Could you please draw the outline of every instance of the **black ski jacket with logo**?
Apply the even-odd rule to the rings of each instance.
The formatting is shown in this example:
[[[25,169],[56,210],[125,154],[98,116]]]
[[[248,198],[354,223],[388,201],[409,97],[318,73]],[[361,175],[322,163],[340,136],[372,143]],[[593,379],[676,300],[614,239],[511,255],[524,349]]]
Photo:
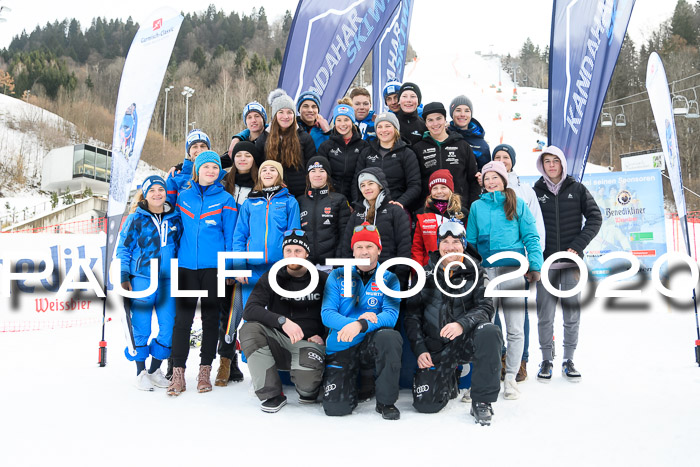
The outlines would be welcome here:
[[[317,154],[326,158],[330,162],[331,168],[331,179],[335,191],[345,196],[348,200],[352,199],[353,193],[352,189],[357,161],[359,156],[364,149],[368,147],[367,141],[363,140],[361,135],[357,129],[353,127],[353,133],[351,138],[346,146],[344,138],[333,130],[328,140],[323,142],[318,149]]]
[[[301,228],[306,232],[310,243],[311,251],[308,260],[314,264],[324,265],[327,258],[340,258],[342,253],[341,242],[350,214],[350,209],[347,199],[341,193],[331,192],[326,187],[319,189],[308,189],[304,195],[297,198],[299,204]]]

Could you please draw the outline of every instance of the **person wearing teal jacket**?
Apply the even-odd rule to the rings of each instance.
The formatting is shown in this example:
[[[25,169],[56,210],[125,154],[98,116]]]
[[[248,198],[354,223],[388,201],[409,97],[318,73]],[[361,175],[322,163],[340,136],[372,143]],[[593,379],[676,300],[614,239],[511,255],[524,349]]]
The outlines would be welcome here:
[[[240,209],[233,239],[233,252],[262,252],[262,258],[233,260],[234,269],[240,270],[247,269],[252,271],[252,277],[237,277],[236,280],[243,285],[243,302],[244,306],[258,279],[278,261],[283,259],[283,241],[286,231],[300,228],[300,217],[298,201],[289,192],[283,181],[283,166],[276,161],[268,160],[261,164],[256,185]]]
[[[482,169],[482,177],[485,193],[471,206],[467,226],[467,241],[476,246],[490,279],[515,271],[520,264],[516,259],[502,259],[498,261],[490,262],[490,257],[500,252],[513,252],[526,256],[529,263],[528,271],[524,276],[502,282],[496,286],[496,290],[529,290],[528,284],[539,280],[543,256],[535,219],[525,202],[516,196],[515,192],[508,186],[508,175],[504,163],[497,161],[486,163]],[[517,399],[520,394],[515,378],[520,366],[524,343],[525,297],[503,297],[494,299],[500,301],[500,307],[503,311],[507,334],[506,370],[504,394],[505,399]]]

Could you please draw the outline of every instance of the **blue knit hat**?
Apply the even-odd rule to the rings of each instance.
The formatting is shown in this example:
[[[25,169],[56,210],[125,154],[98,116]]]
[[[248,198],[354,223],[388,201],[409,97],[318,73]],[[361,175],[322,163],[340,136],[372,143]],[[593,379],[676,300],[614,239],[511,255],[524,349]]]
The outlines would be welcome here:
[[[512,167],[514,167],[516,162],[516,153],[513,147],[507,144],[499,144],[501,145],[496,146],[492,152],[492,158],[499,151],[504,151],[508,153],[510,157],[512,163]]]
[[[333,111],[332,124],[335,124],[335,119],[339,116],[343,115],[349,117],[354,125],[356,123],[356,119],[354,110],[352,107],[345,104],[340,104],[335,107]]]
[[[209,150],[211,147],[211,143],[209,138],[207,134],[200,129],[192,129],[188,134],[186,140],[186,153],[188,156],[191,145],[197,142],[204,142]]]
[[[243,116],[244,123],[247,116],[251,111],[259,113],[262,116],[264,124],[267,124],[267,115],[264,106],[260,103],[256,101],[252,101],[244,106],[242,117]]]
[[[202,165],[209,162],[214,163],[218,165],[220,170],[222,170],[221,160],[219,155],[213,151],[206,151],[199,154],[195,160],[195,173],[198,174],[200,169]]]
[[[395,94],[398,94],[402,84],[398,81],[396,80],[392,80],[387,82],[383,89],[383,97],[386,101],[387,96]]]
[[[312,100],[320,109],[320,96],[316,92],[308,90],[304,92],[299,96],[297,100],[296,107],[297,112],[299,112],[302,103],[307,100]]]
[[[144,198],[147,196],[149,190],[155,185],[159,185],[166,189],[166,184],[165,180],[161,177],[157,175],[151,175],[145,179],[142,183],[141,188]]]

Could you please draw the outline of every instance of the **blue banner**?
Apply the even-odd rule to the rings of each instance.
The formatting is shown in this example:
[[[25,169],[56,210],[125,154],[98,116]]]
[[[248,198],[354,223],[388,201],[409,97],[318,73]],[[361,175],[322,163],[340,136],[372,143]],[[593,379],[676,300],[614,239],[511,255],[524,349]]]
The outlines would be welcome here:
[[[346,0],[300,0],[291,28],[281,69],[278,86],[286,91],[295,101],[302,92],[312,90],[321,96],[320,114],[328,119],[338,99],[344,96],[349,86],[399,4],[401,0],[356,0],[350,3]]]
[[[388,110],[383,98],[382,92],[387,82],[394,80],[402,82],[404,72],[413,5],[414,0],[402,0],[389,23],[382,33],[374,47],[372,61],[373,107],[377,114]]]
[[[631,0],[554,0],[550,49],[548,127],[549,143],[562,149],[567,158],[569,173],[578,180],[582,179],[602,105],[617,61],[635,1]]]

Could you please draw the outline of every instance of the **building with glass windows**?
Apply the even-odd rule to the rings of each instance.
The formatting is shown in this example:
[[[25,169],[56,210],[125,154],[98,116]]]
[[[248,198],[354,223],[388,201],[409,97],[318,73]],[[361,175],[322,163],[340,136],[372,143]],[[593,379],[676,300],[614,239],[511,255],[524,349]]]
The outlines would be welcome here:
[[[108,194],[112,161],[111,151],[86,144],[80,144],[55,149],[46,154],[43,160],[41,189],[47,191],[58,191],[65,192],[67,188],[70,192],[84,191],[88,186],[95,195]]]

